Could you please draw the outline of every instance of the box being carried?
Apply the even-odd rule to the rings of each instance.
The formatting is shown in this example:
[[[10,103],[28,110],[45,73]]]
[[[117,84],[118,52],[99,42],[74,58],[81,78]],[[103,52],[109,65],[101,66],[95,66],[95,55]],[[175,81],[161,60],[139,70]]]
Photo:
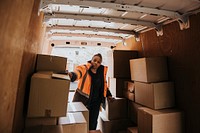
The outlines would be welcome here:
[[[37,73],[36,73],[32,76],[31,80],[30,93],[29,98],[28,113],[28,117],[53,117],[66,116],[67,110],[68,94],[69,92],[70,80],[53,78],[51,74]]]
[[[46,71],[61,72],[66,70],[67,62],[67,58],[57,56],[47,55],[42,54],[38,54],[37,56],[36,65],[36,69],[37,73],[39,71]]]

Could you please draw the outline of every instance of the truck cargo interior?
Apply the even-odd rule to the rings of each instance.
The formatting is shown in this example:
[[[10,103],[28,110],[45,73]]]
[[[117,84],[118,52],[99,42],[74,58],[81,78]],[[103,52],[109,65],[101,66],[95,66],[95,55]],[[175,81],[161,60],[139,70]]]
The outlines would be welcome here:
[[[111,103],[107,100],[106,107],[100,111],[98,122],[98,129],[101,131],[93,131],[96,133],[200,133],[200,102],[199,98],[200,92],[200,45],[200,0],[4,0],[0,0],[0,12],[1,16],[0,27],[0,38],[1,42],[0,55],[1,59],[0,64],[0,133],[29,133],[34,131],[28,128],[34,125],[51,125],[51,127],[36,127],[35,130],[39,133],[88,133],[88,110],[82,104],[70,102],[77,87],[77,82],[70,82],[68,78],[64,77],[67,82],[50,77],[52,69],[73,71],[77,65],[82,64],[91,59],[92,55],[100,52],[104,58],[102,64],[108,66],[108,72],[107,77],[109,89],[115,98],[115,102]],[[46,109],[44,114],[38,107],[44,106],[33,99],[45,99],[44,104],[56,108],[56,110]],[[61,92],[53,88],[60,87]]]

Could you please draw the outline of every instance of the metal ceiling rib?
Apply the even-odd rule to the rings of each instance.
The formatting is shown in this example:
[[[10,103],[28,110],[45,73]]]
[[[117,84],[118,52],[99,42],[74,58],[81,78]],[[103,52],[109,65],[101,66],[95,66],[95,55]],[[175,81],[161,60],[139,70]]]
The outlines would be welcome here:
[[[110,29],[103,28],[89,27],[74,26],[54,26],[50,27],[47,27],[47,32],[51,32],[51,30],[79,30],[86,31],[90,30],[88,31],[101,32],[110,32],[122,34],[132,35],[136,32],[132,31],[124,30]]]
[[[73,0],[56,0],[56,2],[53,1],[55,0],[47,0],[43,3],[42,7],[43,5],[54,4],[63,4],[70,5],[87,6],[92,7],[113,9],[122,11],[133,12],[140,12],[148,14],[156,14],[162,16],[167,16],[172,18],[176,18],[180,17],[180,14],[176,12],[164,10],[157,9],[145,7],[141,7],[132,5],[128,5],[113,3],[104,2],[90,1]]]
[[[152,29],[156,29],[157,35],[163,35],[162,26],[171,22],[176,21],[179,23],[181,29],[189,28],[189,15],[199,12],[200,6],[200,0],[164,0],[160,1],[152,0],[41,0],[40,11],[43,11],[45,14],[44,21],[48,26],[47,32],[51,32],[51,30],[57,30],[61,29],[66,30],[79,30],[85,31],[89,30],[94,32],[97,31],[116,33],[117,33],[115,40],[117,36],[120,38],[127,37],[127,35],[133,35],[137,38],[139,33],[142,33]],[[71,34],[71,36],[80,34],[68,33],[60,33],[60,35],[67,35]],[[94,37],[98,37],[102,38],[103,35],[101,35],[96,32]],[[109,37],[113,38],[113,36],[106,35],[103,37],[109,38]],[[125,33],[126,35],[121,35]]]
[[[132,19],[126,19],[114,17],[109,17],[94,15],[90,15],[74,14],[70,14],[64,13],[66,14],[60,14],[54,13],[53,15],[49,16],[50,15],[46,16],[45,17],[45,21],[48,21],[50,19],[67,19],[82,20],[86,20],[93,21],[93,20],[106,22],[110,23],[113,22],[126,24],[139,25],[147,26],[151,28],[157,26],[154,23],[145,21],[140,21]]]

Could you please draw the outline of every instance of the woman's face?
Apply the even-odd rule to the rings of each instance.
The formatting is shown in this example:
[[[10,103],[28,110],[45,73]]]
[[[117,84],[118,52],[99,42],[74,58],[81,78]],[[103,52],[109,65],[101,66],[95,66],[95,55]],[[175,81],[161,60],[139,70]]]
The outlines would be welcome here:
[[[98,56],[94,56],[91,61],[91,63],[94,69],[96,69],[100,66],[102,61],[100,57]]]

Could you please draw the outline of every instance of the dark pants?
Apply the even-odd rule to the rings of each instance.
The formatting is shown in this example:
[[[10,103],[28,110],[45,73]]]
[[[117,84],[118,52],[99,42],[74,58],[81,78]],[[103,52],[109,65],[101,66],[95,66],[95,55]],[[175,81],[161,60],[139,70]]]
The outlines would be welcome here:
[[[99,115],[99,111],[101,103],[101,100],[97,100],[93,101],[92,98],[89,102],[89,99],[84,96],[80,94],[76,91],[73,99],[73,102],[81,102],[86,106],[89,111],[89,130],[96,130],[98,117]]]
[[[96,130],[97,124],[99,113],[99,111],[101,103],[100,101],[96,101],[89,104],[91,105],[88,106],[89,114],[89,130]]]

